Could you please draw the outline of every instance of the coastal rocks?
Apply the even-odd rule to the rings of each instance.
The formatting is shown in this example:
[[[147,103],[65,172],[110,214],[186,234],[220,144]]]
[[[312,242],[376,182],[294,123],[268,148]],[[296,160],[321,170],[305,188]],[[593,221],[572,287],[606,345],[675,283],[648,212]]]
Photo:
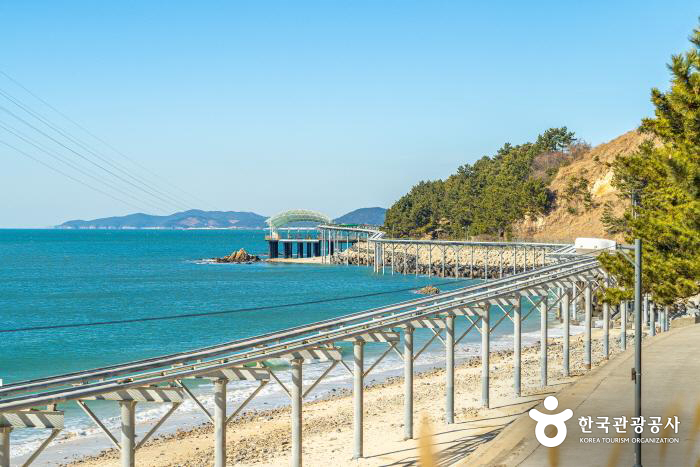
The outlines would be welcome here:
[[[417,290],[417,293],[422,294],[429,295],[433,295],[438,294],[441,292],[440,291],[437,287],[428,285]]]
[[[241,248],[239,251],[233,252],[228,256],[218,258],[214,258],[214,262],[219,263],[243,263],[248,264],[261,261],[261,260],[258,256],[249,254],[245,249]]]

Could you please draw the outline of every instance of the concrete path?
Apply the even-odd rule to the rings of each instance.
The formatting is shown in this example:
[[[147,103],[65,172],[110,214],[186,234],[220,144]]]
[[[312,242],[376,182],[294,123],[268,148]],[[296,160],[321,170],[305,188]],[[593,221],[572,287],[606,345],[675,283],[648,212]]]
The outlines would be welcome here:
[[[629,424],[626,434],[617,434],[612,425],[614,417],[626,416],[628,421],[634,416],[634,384],[631,380],[631,369],[634,364],[633,344],[631,349],[555,394],[560,404],[554,411],[547,411],[541,402],[536,408],[542,413],[558,413],[566,409],[573,409],[573,417],[566,422],[568,434],[564,442],[556,448],[545,448],[535,438],[535,422],[525,413],[492,440],[472,452],[460,465],[537,466],[630,466],[634,464],[634,446],[631,442],[605,444],[603,438],[631,438]],[[661,430],[655,435],[647,424],[642,433],[642,438],[678,438],[679,442],[672,444],[642,444],[642,462],[644,466],[693,466],[700,458],[699,437],[693,435],[693,423],[700,429],[700,325],[690,325],[643,340],[643,417],[662,417]],[[678,433],[664,430],[667,418],[677,415],[680,422]],[[592,416],[591,433],[583,433],[578,418]],[[596,426],[596,417],[610,417],[610,424],[607,435],[604,429]],[[600,439],[601,443],[582,442],[582,438]]]

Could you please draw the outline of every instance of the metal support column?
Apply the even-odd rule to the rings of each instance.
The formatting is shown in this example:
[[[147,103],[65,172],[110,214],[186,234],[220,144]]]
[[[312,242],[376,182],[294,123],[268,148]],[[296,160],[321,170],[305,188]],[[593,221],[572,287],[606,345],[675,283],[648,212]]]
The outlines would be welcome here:
[[[121,416],[121,463],[122,467],[135,467],[135,413],[136,401],[119,401]]]
[[[485,248],[484,267],[484,279],[488,279],[489,277],[489,269],[488,271],[489,262],[488,264],[489,258],[489,248],[487,247]]]
[[[540,325],[541,329],[540,348],[540,372],[541,386],[546,388],[547,384],[548,369],[547,366],[547,341],[548,337],[547,314],[547,298],[544,298],[540,304]]]
[[[656,304],[650,304],[649,313],[649,332],[651,336],[655,336],[656,334]]]
[[[459,263],[460,247],[458,246],[456,246],[454,252],[455,250],[455,278],[458,278],[459,276]]]
[[[226,422],[227,418],[226,411],[226,396],[228,380],[222,378],[214,381],[214,420],[215,442],[215,467],[226,467]]]
[[[291,463],[292,467],[302,467],[302,399],[303,395],[302,380],[302,367],[303,359],[293,359],[291,362],[291,374],[292,378],[291,391],[291,425],[292,445],[291,449],[292,453]]]
[[[404,419],[404,440],[413,439],[413,333],[414,329],[409,326],[404,329]]]
[[[367,265],[369,266],[370,262],[370,248],[369,235],[368,233],[366,239],[367,243],[367,247],[366,254]]]
[[[609,320],[610,322],[609,313],[609,305],[606,301],[603,304],[603,351],[605,360],[609,359]]]
[[[620,317],[620,325],[621,329],[620,336],[620,345],[621,351],[626,351],[626,339],[627,317],[627,306],[625,301],[621,301],[619,305]]]
[[[429,244],[428,247],[428,277],[431,277],[432,275],[432,245]]]
[[[356,340],[353,344],[353,351],[354,363],[353,378],[354,384],[353,389],[354,403],[353,407],[354,411],[354,459],[360,459],[363,455],[363,391],[364,387],[363,383],[364,375],[364,342],[361,340]]]
[[[473,278],[474,276],[473,272],[474,260],[474,247],[472,244],[471,248],[470,257],[470,278],[474,279]]]
[[[379,246],[380,250],[381,268],[382,275],[383,274],[385,274],[385,245],[386,244],[382,243]]]
[[[10,436],[12,429],[11,427],[0,427],[0,467],[10,467]]]
[[[482,326],[481,334],[482,340],[481,344],[482,364],[482,393],[481,397],[482,407],[489,408],[489,361],[490,339],[490,324],[489,326],[490,305],[487,304],[483,309]]]
[[[419,246],[420,245],[416,244],[415,267],[415,273],[417,277],[419,274]]]
[[[562,362],[563,375],[566,377],[570,376],[570,332],[570,297],[568,288],[562,288],[563,293],[561,301],[562,308],[563,328],[563,364]]]
[[[635,332],[635,417],[641,420],[642,414],[642,328],[641,323],[642,315],[641,311],[642,289],[642,243],[640,239],[635,239],[635,277],[634,300]],[[635,431],[636,442],[635,445],[635,466],[642,467],[642,445],[641,440],[642,434]]]
[[[584,325],[585,338],[584,345],[584,367],[590,371],[592,362],[592,343],[591,339],[592,315],[592,291],[590,282],[585,283],[584,296],[584,306],[585,310]]]
[[[454,315],[450,314],[445,318],[446,332],[445,346],[446,350],[446,423],[451,425],[454,421],[454,371],[455,367],[454,362],[454,323],[455,319]]]
[[[521,298],[520,294],[516,294],[516,298],[514,306],[514,313],[513,317],[514,331],[513,335],[514,341],[514,390],[517,398],[521,395],[521,338],[522,326],[521,303]]]

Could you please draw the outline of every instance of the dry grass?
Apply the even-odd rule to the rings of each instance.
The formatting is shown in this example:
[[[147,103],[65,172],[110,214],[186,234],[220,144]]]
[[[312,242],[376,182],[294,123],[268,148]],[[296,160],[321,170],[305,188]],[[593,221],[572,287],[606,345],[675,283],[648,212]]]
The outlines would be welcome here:
[[[514,232],[515,238],[529,238],[534,240],[571,241],[576,237],[609,237],[601,221],[604,205],[609,201],[618,215],[624,208],[623,203],[618,199],[616,190],[611,186],[612,170],[608,165],[620,154],[628,153],[636,150],[646,137],[635,131],[630,131],[609,142],[595,147],[566,166],[561,167],[549,187],[557,194],[558,204],[548,215],[534,219],[528,219],[516,225]],[[594,206],[587,210],[582,206],[577,207],[578,213],[571,213],[568,209],[569,205],[563,201],[563,193],[570,180],[575,177],[584,177],[588,180]]]

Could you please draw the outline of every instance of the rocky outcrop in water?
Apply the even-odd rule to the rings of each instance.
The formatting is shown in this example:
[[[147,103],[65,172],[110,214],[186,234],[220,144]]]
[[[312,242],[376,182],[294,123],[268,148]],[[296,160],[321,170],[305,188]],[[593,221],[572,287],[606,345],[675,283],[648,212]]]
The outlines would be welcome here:
[[[422,294],[429,295],[433,295],[438,294],[441,292],[440,291],[437,287],[428,285],[417,290],[417,293]]]
[[[258,256],[249,254],[245,249],[241,248],[240,250],[233,252],[228,256],[213,259],[217,263],[252,263],[262,261]]]

